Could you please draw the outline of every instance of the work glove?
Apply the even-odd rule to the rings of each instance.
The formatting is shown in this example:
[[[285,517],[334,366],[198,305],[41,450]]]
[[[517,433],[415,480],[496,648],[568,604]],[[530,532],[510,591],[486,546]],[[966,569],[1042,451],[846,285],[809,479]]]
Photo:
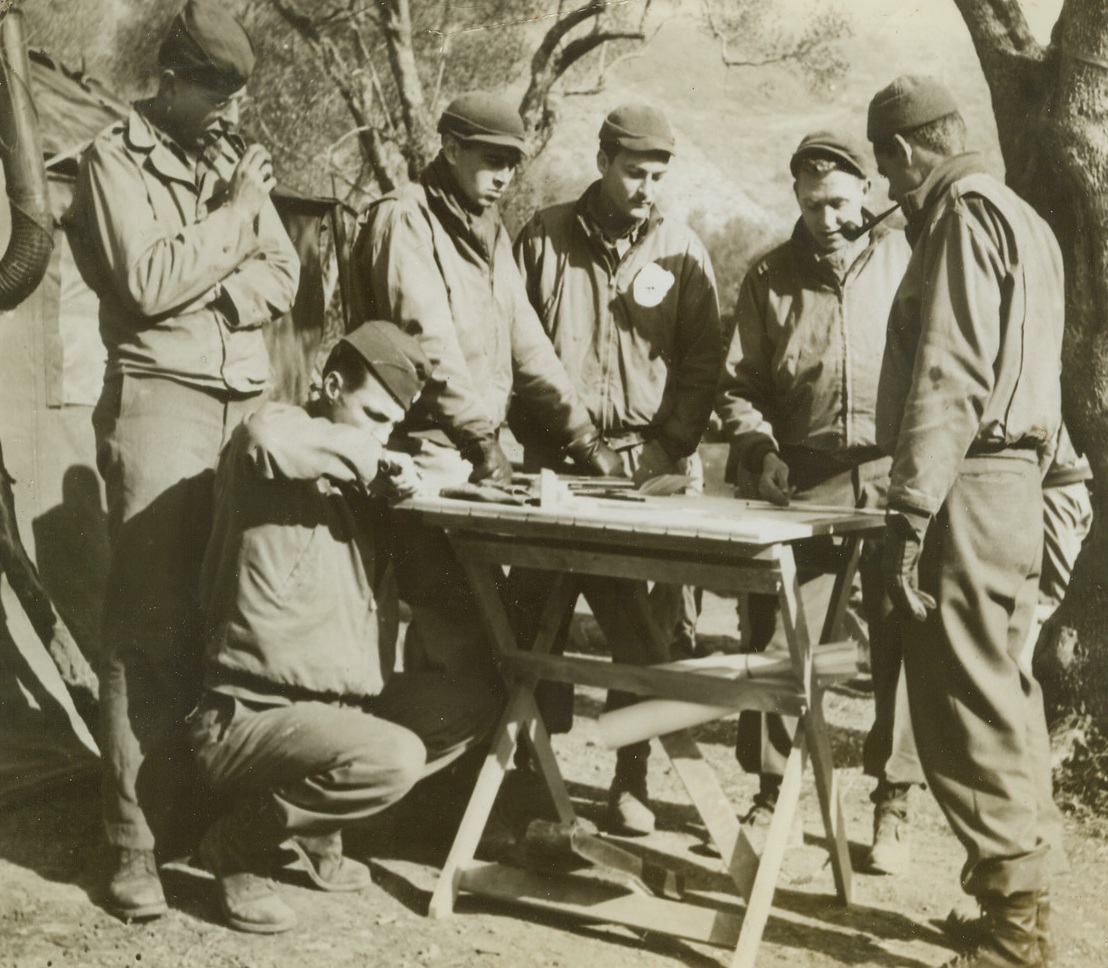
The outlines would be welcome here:
[[[678,473],[677,463],[657,440],[648,440],[644,444],[640,452],[637,464],[632,475],[632,479],[636,488],[640,488],[648,481],[665,475]]]
[[[513,469],[510,461],[494,438],[480,438],[460,449],[461,456],[472,464],[474,469],[468,480],[472,483],[486,481],[505,486],[512,485]]]
[[[623,462],[619,455],[601,436],[598,430],[594,428],[571,443],[567,448],[567,454],[576,465],[591,476],[626,477]]]
[[[883,574],[887,590],[894,607],[909,614],[917,621],[922,622],[926,620],[928,612],[936,607],[935,598],[919,589],[918,570],[925,521],[915,521],[904,514],[891,510],[887,515],[882,564]]]

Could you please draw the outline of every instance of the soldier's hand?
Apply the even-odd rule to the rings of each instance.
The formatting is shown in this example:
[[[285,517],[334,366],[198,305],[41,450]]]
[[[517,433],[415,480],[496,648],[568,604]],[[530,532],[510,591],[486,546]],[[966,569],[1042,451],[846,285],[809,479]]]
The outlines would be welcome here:
[[[510,461],[496,440],[491,438],[474,441],[461,450],[461,456],[473,465],[473,471],[468,479],[470,483],[478,483],[484,481],[507,486],[512,483],[513,469]]]
[[[790,502],[789,477],[789,467],[774,451],[768,451],[763,459],[762,470],[757,486],[759,496],[768,501],[781,506],[787,506]]]
[[[423,483],[421,474],[408,454],[385,450],[381,454],[377,478],[374,482],[375,487],[379,493],[392,503],[414,496],[422,489]]]
[[[626,477],[622,459],[619,454],[603,439],[598,430],[593,429],[567,446],[567,453],[574,464],[587,474],[592,476],[611,477]]]
[[[936,607],[936,601],[931,595],[918,589],[918,568],[922,547],[922,539],[910,521],[902,514],[890,512],[886,519],[886,527],[882,557],[882,569],[887,591],[895,608],[911,615],[917,622],[925,621],[928,613]]]
[[[228,204],[238,209],[249,218],[256,218],[276,185],[271,158],[267,150],[260,145],[254,144],[247,148],[231,176],[228,192]]]
[[[659,476],[678,473],[677,463],[656,440],[649,440],[644,445],[640,453],[637,465],[634,469],[632,477],[635,487],[639,488],[648,481]]]

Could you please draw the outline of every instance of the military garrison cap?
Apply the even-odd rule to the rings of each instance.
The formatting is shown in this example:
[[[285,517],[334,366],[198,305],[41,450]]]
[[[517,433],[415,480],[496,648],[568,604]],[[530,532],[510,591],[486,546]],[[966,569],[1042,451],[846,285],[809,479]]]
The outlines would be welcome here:
[[[874,143],[890,140],[895,135],[909,131],[958,111],[958,107],[949,90],[935,77],[923,75],[902,75],[876,94],[870,102],[868,113],[867,138]]]
[[[485,92],[476,91],[463,94],[452,100],[441,115],[437,129],[440,134],[449,134],[464,141],[475,141],[512,148],[526,154],[526,132],[518,111],[507,101],[495,95]]]
[[[616,144],[629,151],[675,153],[675,138],[669,122],[660,111],[644,103],[634,103],[619,106],[608,114],[599,132],[599,139],[602,144]]]
[[[362,357],[370,371],[395,400],[406,409],[412,404],[431,372],[432,366],[418,340],[404,332],[400,327],[390,322],[373,320],[365,322],[344,336],[340,341],[349,344]]]
[[[804,158],[824,158],[837,162],[860,178],[867,178],[866,153],[850,136],[828,131],[819,131],[808,134],[801,140],[790,161],[790,169],[795,179],[798,175],[799,163]]]
[[[158,53],[159,70],[172,70],[186,80],[227,96],[244,87],[253,70],[256,59],[253,46],[242,24],[214,0],[190,0],[172,21]]]

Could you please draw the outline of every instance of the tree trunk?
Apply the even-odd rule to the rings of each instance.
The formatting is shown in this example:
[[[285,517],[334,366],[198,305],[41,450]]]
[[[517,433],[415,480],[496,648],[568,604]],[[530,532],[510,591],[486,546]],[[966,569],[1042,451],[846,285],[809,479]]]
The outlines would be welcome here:
[[[970,30],[991,92],[1009,182],[1052,225],[1062,249],[1066,275],[1066,323],[1062,363],[1063,413],[1073,441],[1088,457],[1094,474],[1094,526],[1076,563],[1066,598],[1044,630],[1036,650],[1035,671],[1042,684],[1052,720],[1077,709],[1087,711],[1104,733],[1108,733],[1108,598],[1103,567],[1108,558],[1108,414],[1108,70],[1108,0],[1067,0],[1049,48],[1041,49],[1030,36],[1017,0],[955,0]]]

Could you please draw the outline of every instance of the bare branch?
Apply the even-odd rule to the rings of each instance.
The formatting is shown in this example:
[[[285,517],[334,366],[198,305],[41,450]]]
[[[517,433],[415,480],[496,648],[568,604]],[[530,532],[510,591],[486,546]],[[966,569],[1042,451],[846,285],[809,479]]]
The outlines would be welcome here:
[[[705,23],[718,44],[721,61],[727,67],[757,68],[792,61],[801,61],[815,50],[822,40],[814,34],[809,34],[787,49],[759,58],[735,56],[730,50],[730,39],[717,21],[710,0],[703,0],[702,9]]]
[[[384,143],[377,125],[370,124],[368,107],[360,91],[350,84],[354,73],[334,44],[319,31],[311,18],[296,8],[290,0],[270,0],[273,7],[288,24],[299,34],[320,57],[325,71],[338,90],[355,124],[361,148],[383,192],[393,191],[397,182],[385,160]]]
[[[554,80],[558,79],[576,62],[601,45],[622,40],[646,41],[645,34],[638,32],[598,32],[590,33],[587,37],[578,38],[566,44],[562,51],[557,58],[554,68]]]

